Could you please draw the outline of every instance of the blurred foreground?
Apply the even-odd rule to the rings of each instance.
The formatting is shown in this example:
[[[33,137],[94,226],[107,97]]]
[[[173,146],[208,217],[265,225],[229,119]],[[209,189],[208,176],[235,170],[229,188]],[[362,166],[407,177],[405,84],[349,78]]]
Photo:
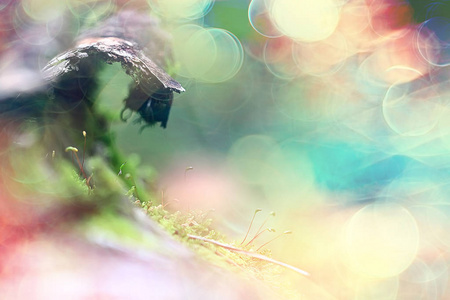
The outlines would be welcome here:
[[[111,115],[112,127],[119,148],[129,164],[136,166],[135,184],[142,194],[152,194],[155,202],[165,203],[168,209],[185,211],[200,209],[214,219],[215,227],[238,241],[243,239],[255,209],[262,208],[250,234],[251,238],[268,215],[267,227],[275,228],[276,233],[265,232],[254,241],[256,248],[287,230],[294,231],[268,244],[275,258],[306,270],[311,274],[310,281],[286,270],[277,278],[290,283],[293,299],[450,299],[450,202],[448,198],[450,177],[449,2],[343,0],[299,1],[255,0],[251,1],[75,1],[26,0],[1,6],[0,80],[2,97],[14,91],[24,92],[40,85],[31,72],[40,68],[71,43],[63,38],[77,36],[82,29],[126,8],[151,8],[171,37],[174,59],[166,70],[187,89],[175,98],[167,130],[148,129],[139,134],[139,127],[132,122],[120,123],[118,114]],[[35,242],[22,245],[9,256],[2,256],[4,278],[27,267],[27,259],[40,262],[28,277],[13,278],[25,286],[49,284],[36,279],[42,272],[74,283],[72,271],[84,260],[95,261],[104,254],[91,250],[72,254],[73,247],[63,248],[38,237]],[[41,198],[28,197],[18,213],[17,207],[8,208],[3,200],[48,177],[40,171],[30,180],[8,176],[27,162],[15,148],[30,147],[32,135],[3,144],[2,153],[15,153],[19,156],[8,165],[2,159],[2,177],[8,177],[2,187],[2,216],[19,228],[23,228],[28,206],[46,208]],[[119,299],[132,280],[144,280],[145,272],[123,256],[113,256],[101,266],[118,266],[126,280],[108,280],[112,268],[94,267],[82,270],[85,286],[67,286],[74,291],[87,291],[96,279],[105,282],[105,289],[119,291],[115,294]],[[102,112],[121,108],[130,81],[119,66],[111,65],[100,74],[96,108]],[[26,43],[25,53],[37,54],[38,60],[27,62],[20,76],[29,75],[29,80],[16,80],[18,58],[6,50],[19,41]],[[176,269],[181,278],[192,276],[189,267],[180,267],[170,255],[157,266]],[[57,241],[72,241],[69,228],[60,227]],[[107,219],[106,228],[124,227],[119,218]],[[10,227],[2,225],[0,240],[6,242]],[[44,257],[56,258],[60,263],[46,268]],[[211,282],[206,280],[197,283],[206,291],[212,291]],[[30,231],[17,229],[13,234],[19,240]],[[42,220],[44,234],[56,223]],[[59,290],[52,285],[49,289],[57,297]],[[36,153],[41,159],[52,152]],[[6,295],[23,296],[20,290]],[[71,192],[71,198],[83,192]],[[66,12],[74,17],[64,19]],[[127,230],[122,236],[133,235]]]

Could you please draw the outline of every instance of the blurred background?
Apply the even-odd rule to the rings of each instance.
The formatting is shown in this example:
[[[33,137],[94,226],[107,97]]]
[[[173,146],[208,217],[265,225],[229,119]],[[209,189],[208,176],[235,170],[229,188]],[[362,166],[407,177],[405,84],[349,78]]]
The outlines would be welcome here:
[[[269,243],[273,257],[308,271],[316,288],[312,288],[296,274],[286,274],[296,292],[293,299],[450,299],[450,233],[450,88],[449,84],[450,64],[450,1],[354,0],[166,0],[162,1],[24,0],[17,6],[7,5],[18,1],[5,0],[0,7],[10,18],[0,20],[0,51],[12,43],[11,32],[24,26],[44,28],[37,40],[34,35],[18,37],[34,48],[41,48],[43,66],[54,54],[49,47],[64,29],[73,35],[121,10],[150,8],[170,37],[173,53],[165,68],[187,91],[175,97],[167,129],[149,128],[139,134],[139,125],[132,122],[123,123],[116,114],[112,128],[120,149],[130,162],[140,166],[136,177],[149,179],[141,183],[171,210],[210,210],[216,227],[233,239],[242,240],[255,210],[259,209],[250,237],[268,217],[264,225],[276,229],[275,233],[264,233],[254,241],[257,247],[288,230],[293,232]],[[96,105],[101,109],[121,108],[131,79],[115,64],[101,72],[101,89]],[[74,16],[70,24],[64,24],[67,12]],[[8,65],[8,58],[2,58],[2,66]]]

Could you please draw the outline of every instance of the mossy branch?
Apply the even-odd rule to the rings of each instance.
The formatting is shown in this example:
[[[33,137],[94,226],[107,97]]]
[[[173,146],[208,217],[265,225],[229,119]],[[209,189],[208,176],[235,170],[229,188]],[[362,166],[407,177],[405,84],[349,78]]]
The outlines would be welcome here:
[[[278,261],[261,254],[237,248],[227,244],[222,243],[217,241],[202,237],[188,234],[188,238],[202,241],[210,243],[228,250],[231,251],[239,253],[258,259],[278,265],[291,270],[295,272],[305,276],[311,275],[307,272],[291,265]]]

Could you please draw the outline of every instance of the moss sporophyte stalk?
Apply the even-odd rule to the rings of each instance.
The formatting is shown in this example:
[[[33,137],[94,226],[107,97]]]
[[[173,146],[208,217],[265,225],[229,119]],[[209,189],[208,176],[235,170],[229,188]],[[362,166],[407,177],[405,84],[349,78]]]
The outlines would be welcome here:
[[[199,256],[223,267],[264,280],[274,283],[272,279],[282,273],[280,267],[288,269],[307,277],[309,273],[300,269],[272,258],[270,250],[262,249],[268,244],[286,234],[290,235],[291,231],[286,231],[266,242],[257,246],[255,242],[265,233],[273,233],[276,229],[264,227],[269,219],[275,217],[275,212],[270,212],[261,224],[254,235],[247,240],[256,216],[262,209],[256,209],[251,220],[250,225],[244,238],[241,242],[235,241],[227,242],[226,236],[211,228],[212,220],[209,216],[209,212],[199,210],[184,212],[179,211],[171,212],[165,209],[170,202],[164,203],[164,195],[161,200],[161,204],[154,204],[155,199],[145,193],[150,200],[140,200],[137,190],[136,179],[128,172],[123,174],[126,163],[121,164],[117,173],[112,172],[100,159],[87,159],[88,165],[94,169],[88,178],[85,171],[77,155],[78,149],[74,147],[67,147],[65,152],[70,152],[76,157],[79,168],[84,178],[83,183],[90,188],[90,194],[101,195],[116,190],[122,190],[137,207],[159,224],[162,228],[176,239],[198,252]],[[91,179],[102,184],[94,187],[88,184]],[[185,169],[185,176],[188,171],[193,170],[193,166]],[[128,191],[119,188],[124,185],[128,187]],[[137,172],[134,166],[129,172]]]
[[[162,227],[176,238],[190,245],[200,245],[204,248],[211,250],[217,256],[214,260],[226,260],[230,266],[237,266],[244,270],[248,269],[254,271],[263,269],[267,270],[268,265],[273,264],[283,267],[305,276],[309,276],[308,272],[274,259],[270,257],[270,250],[261,250],[264,246],[286,234],[291,234],[291,231],[286,231],[258,247],[256,250],[253,250],[254,245],[252,244],[263,232],[276,232],[271,228],[261,229],[268,219],[266,219],[253,238],[243,246],[245,239],[240,243],[235,242],[225,243],[226,237],[211,228],[212,219],[206,217],[208,214],[201,211],[191,211],[187,213],[182,213],[179,211],[173,213],[166,210],[163,205],[152,206],[150,203],[142,203],[138,200],[134,203],[144,210],[153,219],[159,223]],[[275,272],[271,275],[279,274],[280,270],[274,267],[270,268]],[[268,216],[275,216],[273,212]],[[258,209],[255,214],[262,210]]]

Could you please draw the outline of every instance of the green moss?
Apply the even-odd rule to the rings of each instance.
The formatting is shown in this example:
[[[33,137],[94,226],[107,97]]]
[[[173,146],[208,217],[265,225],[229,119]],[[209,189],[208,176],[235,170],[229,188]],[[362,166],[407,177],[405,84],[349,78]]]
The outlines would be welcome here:
[[[120,248],[137,249],[142,249],[142,248],[154,251],[158,249],[159,243],[158,244],[159,238],[152,235],[138,228],[132,220],[119,214],[113,210],[106,209],[97,214],[86,219],[77,229],[90,239],[96,242],[116,246]]]
[[[232,241],[228,244],[226,236],[218,232],[211,228],[212,219],[208,218],[206,213],[199,211],[192,211],[187,213],[175,212],[170,212],[164,209],[162,205],[153,206],[149,203],[143,203],[137,201],[134,203],[144,210],[151,218],[157,222],[168,232],[178,240],[197,252],[200,257],[214,264],[232,271],[250,279],[256,278],[265,282],[269,285],[278,290],[289,291],[288,283],[280,279],[283,268],[268,262],[242,253],[238,253],[217,245],[196,239],[190,238],[190,236],[197,236],[238,248],[241,246],[236,242]],[[258,253],[271,257],[270,250],[264,250]],[[252,249],[253,245],[249,244],[242,250],[247,250]]]
[[[68,177],[69,186],[85,194],[87,199],[108,199],[101,203],[102,208],[98,214],[88,217],[77,230],[81,230],[89,238],[132,249],[137,246],[155,250],[157,238],[141,231],[127,218],[117,213],[125,195],[137,206],[174,238],[196,252],[199,257],[222,268],[227,269],[249,279],[260,279],[277,290],[289,291],[288,284],[281,279],[282,267],[241,252],[232,251],[226,247],[192,237],[200,237],[252,253],[255,247],[251,244],[242,245],[238,242],[227,240],[226,236],[212,228],[212,219],[208,217],[208,213],[200,211],[192,211],[183,213],[179,211],[169,212],[162,204],[156,204],[151,195],[145,193],[145,197],[141,197],[141,192],[144,196],[144,184],[139,188],[136,183],[141,183],[145,180],[140,176],[150,176],[145,172],[139,172],[140,160],[138,156],[132,156],[114,172],[105,160],[97,157],[87,159],[86,166],[92,173],[94,186],[92,190],[88,188],[84,179],[79,176],[79,170],[73,169],[63,177]],[[270,257],[270,250],[263,250],[257,253]],[[63,173],[67,172],[67,168],[63,168]],[[125,169],[131,171],[124,174]],[[130,174],[137,174],[135,178]]]

